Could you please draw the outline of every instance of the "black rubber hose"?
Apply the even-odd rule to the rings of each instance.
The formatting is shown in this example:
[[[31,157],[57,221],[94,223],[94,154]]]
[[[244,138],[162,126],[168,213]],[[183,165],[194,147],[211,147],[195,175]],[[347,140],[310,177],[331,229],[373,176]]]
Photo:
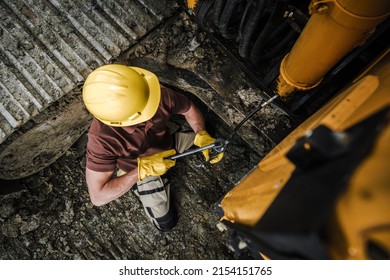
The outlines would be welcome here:
[[[269,37],[267,41],[267,45],[270,44],[277,44],[276,42],[282,38],[285,33],[286,35],[287,30],[291,29],[290,28],[289,24],[285,21],[282,21],[281,23],[277,25],[277,26],[273,32]]]
[[[291,13],[288,17],[284,18],[285,20],[271,36],[268,43],[272,45],[272,49],[268,44],[268,49],[264,49],[260,57],[260,60],[265,60],[269,59],[282,52],[287,46],[302,30],[308,19],[308,17],[301,11],[295,7],[289,5],[287,12]],[[281,34],[286,31],[287,27],[290,29],[288,33],[284,35]],[[282,38],[276,42],[278,43],[273,44],[272,41],[278,38]]]
[[[239,44],[239,52],[240,56],[245,58],[248,57],[249,53],[249,48],[254,32],[258,26],[260,19],[263,14],[265,8],[265,4],[266,0],[261,0],[257,1],[256,6],[254,6],[255,12],[250,14],[250,18],[249,18],[244,30],[242,37]]]
[[[236,34],[229,31],[229,26],[230,28],[229,22],[231,21],[232,15],[237,16],[236,12],[236,8],[241,0],[232,0],[227,2],[224,8],[220,19],[219,26],[219,30],[222,36],[227,39],[234,39],[236,36]]]
[[[213,14],[214,0],[205,0],[203,1],[199,1],[195,7],[194,11],[197,19],[198,19],[199,24],[202,28],[208,32],[212,33],[216,31],[212,21],[211,21],[209,16]]]
[[[214,4],[214,12],[213,17],[214,25],[218,27],[219,25],[220,18],[226,2],[226,0],[216,0]]]
[[[252,1],[247,1],[243,14],[241,20],[239,27],[239,34],[240,38],[242,38],[245,31],[246,25],[251,15],[252,10],[254,9],[254,5],[253,5]]]
[[[268,49],[267,51],[265,48],[260,58],[260,60],[264,60],[262,61],[269,59],[282,52],[282,51],[288,44],[291,40],[293,40],[297,33],[293,30],[290,30],[278,43],[272,46],[273,47]]]
[[[271,15],[266,24],[266,25],[259,36],[256,40],[253,46],[251,53],[250,59],[253,64],[258,64],[261,58],[261,54],[265,47],[271,34],[277,27],[283,19],[283,14],[287,7],[289,0],[278,0],[275,5],[272,11]]]

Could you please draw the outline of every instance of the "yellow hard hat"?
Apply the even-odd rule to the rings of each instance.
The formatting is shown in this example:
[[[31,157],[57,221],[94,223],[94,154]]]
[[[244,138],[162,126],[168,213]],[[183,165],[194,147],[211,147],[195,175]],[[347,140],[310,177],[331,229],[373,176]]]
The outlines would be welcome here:
[[[91,73],[87,78],[83,87],[83,100],[88,111],[103,123],[112,126],[131,126],[151,119],[157,111],[159,104],[161,95],[160,84],[156,75],[151,72],[141,68],[115,64],[110,64],[98,68]]]

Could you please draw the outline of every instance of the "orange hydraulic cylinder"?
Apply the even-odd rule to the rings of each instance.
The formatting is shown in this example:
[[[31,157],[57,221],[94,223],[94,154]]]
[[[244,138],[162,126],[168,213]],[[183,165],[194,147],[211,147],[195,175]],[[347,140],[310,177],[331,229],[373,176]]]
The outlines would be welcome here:
[[[346,54],[356,46],[363,43],[373,32],[376,25],[385,20],[390,13],[390,0],[331,0],[327,1],[317,0],[313,0],[310,5],[309,9],[312,14],[307,24],[290,52],[283,58],[280,68],[280,74],[277,89],[279,95],[285,96],[296,90],[308,90],[316,86],[321,82],[324,75]]]

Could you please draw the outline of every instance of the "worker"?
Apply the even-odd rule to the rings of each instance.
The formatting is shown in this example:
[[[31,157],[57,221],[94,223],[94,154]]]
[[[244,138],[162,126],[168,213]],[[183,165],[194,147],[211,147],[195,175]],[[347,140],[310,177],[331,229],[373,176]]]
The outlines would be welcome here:
[[[212,143],[216,140],[207,133],[203,116],[201,112],[189,98],[170,89],[160,84],[158,77],[151,72],[145,69],[116,64],[100,66],[88,76],[83,87],[83,100],[87,109],[94,117],[88,133],[88,139],[86,155],[86,181],[91,201],[95,206],[102,206],[116,199],[131,190],[137,195],[142,204],[146,214],[157,228],[162,231],[170,230],[177,224],[177,215],[174,205],[170,200],[170,184],[161,178],[177,162],[167,158],[177,153],[173,146],[174,138],[170,133],[167,125],[170,118],[173,114],[183,115],[193,132],[193,144],[201,148]],[[223,152],[209,162],[216,163],[222,159]],[[206,161],[210,159],[209,150],[203,150],[203,155]]]

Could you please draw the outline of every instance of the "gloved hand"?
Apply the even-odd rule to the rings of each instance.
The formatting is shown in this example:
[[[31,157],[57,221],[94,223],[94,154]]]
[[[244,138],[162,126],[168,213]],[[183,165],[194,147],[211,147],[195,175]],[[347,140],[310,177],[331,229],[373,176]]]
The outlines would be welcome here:
[[[176,151],[173,149],[161,152],[160,152],[153,155],[140,158],[137,158],[138,166],[138,175],[139,181],[149,176],[160,176],[166,173],[168,169],[174,166],[176,162],[176,160],[163,159],[176,154]]]
[[[204,130],[197,133],[194,140],[194,144],[199,147],[202,147],[211,144],[215,142],[215,138],[211,137],[207,132],[207,131]],[[213,164],[218,162],[223,158],[224,154],[225,153],[219,153],[217,156],[210,160],[210,163]],[[210,157],[210,149],[207,149],[202,151],[206,161],[209,161]]]

